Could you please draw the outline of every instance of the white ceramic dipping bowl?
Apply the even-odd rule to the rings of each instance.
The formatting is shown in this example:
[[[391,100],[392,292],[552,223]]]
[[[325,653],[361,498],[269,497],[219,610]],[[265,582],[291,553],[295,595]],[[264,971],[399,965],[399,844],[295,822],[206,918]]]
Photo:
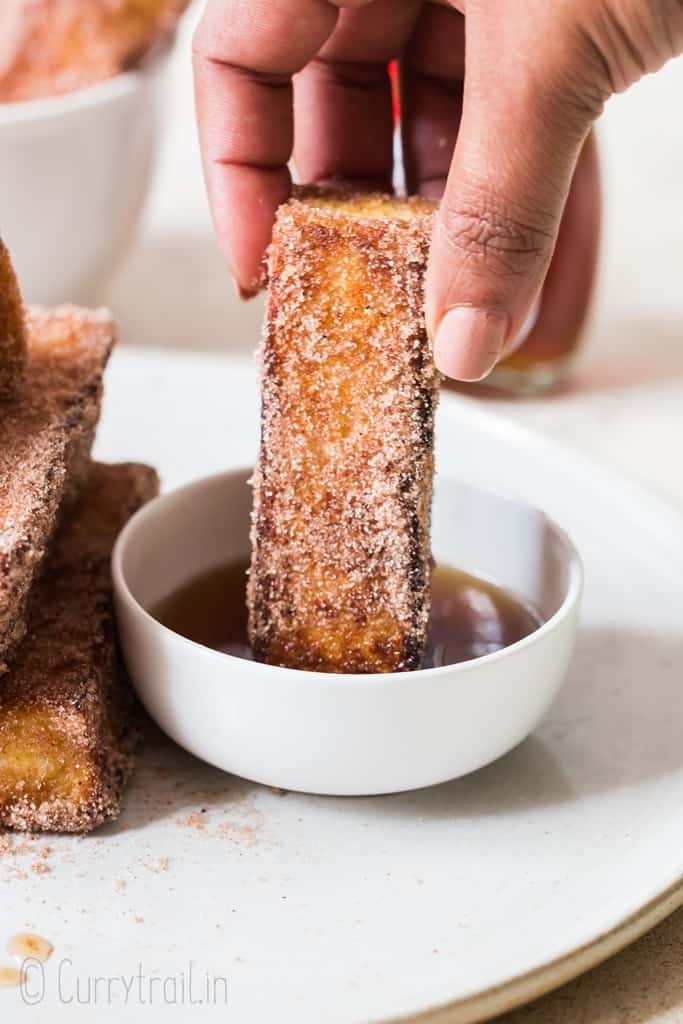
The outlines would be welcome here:
[[[138,221],[148,189],[158,147],[161,85],[168,56],[165,52],[156,55],[141,68],[61,96],[0,105],[0,233],[11,251],[26,302],[50,305],[66,302],[96,302],[99,289],[125,252]]]
[[[437,478],[433,517],[433,551],[437,561],[488,578],[518,595],[538,610],[546,622],[533,634],[503,650],[466,663],[411,672],[379,675],[332,675],[285,669],[243,660],[205,648],[165,628],[148,613],[163,599],[198,574],[248,555],[251,496],[246,469],[198,481],[152,501],[131,520],[118,539],[112,560],[118,622],[125,659],[136,689],[147,710],[165,732],[191,753],[229,772],[267,785],[320,794],[365,795],[409,790],[449,780],[487,764],[515,746],[533,730],[553,700],[565,677],[575,637],[582,584],[581,560],[569,539],[540,511],[524,503],[477,490],[453,479]]]

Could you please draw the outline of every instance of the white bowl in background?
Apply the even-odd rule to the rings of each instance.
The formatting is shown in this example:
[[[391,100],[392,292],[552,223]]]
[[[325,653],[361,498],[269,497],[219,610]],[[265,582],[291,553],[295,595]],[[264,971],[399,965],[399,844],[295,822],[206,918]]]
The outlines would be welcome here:
[[[286,669],[244,660],[203,647],[162,626],[149,612],[164,598],[198,574],[248,555],[251,491],[247,483],[251,471],[239,470],[194,482],[149,503],[124,527],[113,552],[113,573],[118,623],[125,659],[139,698],[163,730],[188,751],[226,771],[272,786],[321,794],[362,795],[403,791],[446,781],[485,765],[514,747],[536,727],[557,693],[566,674],[575,637],[582,584],[581,562],[572,542],[542,512],[525,503],[493,495],[448,478],[437,478],[433,516],[433,549],[436,560],[495,581],[535,607],[545,621],[534,633],[505,649],[468,662],[406,673],[366,675],[333,675]]]
[[[127,249],[142,210],[158,150],[161,85],[169,51],[163,51],[137,69],[61,96],[0,105],[0,234],[10,249],[26,302],[53,305],[67,301],[86,303],[97,301],[97,292]]]

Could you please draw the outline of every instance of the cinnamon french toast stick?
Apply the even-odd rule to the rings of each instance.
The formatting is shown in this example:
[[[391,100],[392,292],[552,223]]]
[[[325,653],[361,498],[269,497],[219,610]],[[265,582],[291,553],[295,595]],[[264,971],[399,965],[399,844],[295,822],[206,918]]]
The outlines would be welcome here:
[[[26,314],[27,352],[24,378],[13,397],[0,404],[0,673],[4,670],[11,652],[23,635],[28,597],[58,523],[61,508],[74,496],[87,473],[89,454],[100,409],[103,373],[114,339],[114,325],[108,313],[65,306],[49,311],[32,310]]]
[[[328,672],[355,673],[402,671],[419,667],[426,646],[430,575],[430,514],[433,473],[433,428],[438,379],[423,320],[424,279],[434,208],[428,201],[303,189],[279,210],[269,255],[269,295],[262,351],[262,411],[260,451],[255,475],[251,566],[248,588],[250,638],[257,658],[277,665]]]
[[[65,93],[114,76],[136,65],[155,47],[167,44],[189,0],[9,0],[5,0],[0,6],[0,40],[3,44],[0,65],[0,103],[14,102]]]
[[[123,785],[130,772],[137,733],[132,719],[133,701],[116,648],[111,593],[110,555],[116,536],[130,516],[158,491],[157,475],[150,467],[132,464],[112,465],[94,464],[78,501],[57,534],[43,573],[31,594],[28,631],[13,660],[10,671],[0,678],[0,825],[22,830],[74,832],[87,831],[119,813]]]
[[[0,418],[4,401],[17,391],[23,380],[27,351],[23,305],[18,284],[7,248],[0,238]]]

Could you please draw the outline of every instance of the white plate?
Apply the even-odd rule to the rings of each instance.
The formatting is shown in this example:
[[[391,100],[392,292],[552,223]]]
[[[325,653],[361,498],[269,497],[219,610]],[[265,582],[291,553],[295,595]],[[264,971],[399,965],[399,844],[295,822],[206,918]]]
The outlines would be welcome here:
[[[143,974],[129,992],[125,1020],[202,1020],[310,1024],[392,1020],[427,1013],[427,1021],[474,1021],[538,994],[616,950],[682,900],[683,850],[683,702],[680,695],[683,658],[683,531],[680,520],[664,506],[579,459],[496,418],[477,406],[448,396],[439,415],[439,463],[476,484],[525,497],[544,508],[571,533],[585,560],[587,581],[578,652],[559,700],[535,735],[496,764],[451,784],[400,796],[346,799],[282,795],[227,776],[162,741],[142,759],[121,820],[84,839],[51,839],[50,874],[33,874],[3,887],[3,926],[9,933],[28,926],[55,942],[55,953],[44,972],[44,995],[31,1014],[34,1021],[92,1020],[95,1000],[98,1021],[120,1018],[124,983],[89,988],[90,1006],[76,1006],[76,980],[85,999],[89,977]],[[119,352],[113,364],[98,454],[104,458],[144,458],[159,464],[167,486],[253,459],[258,418],[253,369],[246,363],[207,357]],[[189,1008],[188,971],[192,960],[194,1000],[203,998],[206,971],[227,978],[227,1009],[218,984],[219,1005]],[[0,992],[3,1019],[25,1019],[19,992]],[[0,877],[7,878],[29,858],[18,856],[0,859]]]

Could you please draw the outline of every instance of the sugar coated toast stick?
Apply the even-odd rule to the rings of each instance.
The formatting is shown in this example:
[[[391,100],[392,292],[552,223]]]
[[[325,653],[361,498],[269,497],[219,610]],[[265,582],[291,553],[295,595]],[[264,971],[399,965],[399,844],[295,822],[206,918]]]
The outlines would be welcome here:
[[[27,315],[28,352],[24,383],[15,396],[0,405],[0,674],[4,669],[11,652],[23,635],[28,596],[57,525],[61,508],[76,492],[85,472],[100,409],[102,376],[114,339],[114,323],[106,312],[63,307],[48,312],[29,311]]]
[[[0,102],[13,102],[67,92],[113,76],[134,65],[155,45],[166,42],[189,0],[27,0],[4,0],[0,7]]]
[[[424,275],[434,208],[426,201],[303,190],[279,210],[269,257],[269,297],[262,352],[262,419],[260,452],[255,476],[251,568],[248,589],[250,637],[257,658],[279,665],[330,672],[387,672],[418,668],[424,652],[429,610],[430,554],[430,513],[433,473],[433,424],[438,382],[423,320]]]
[[[86,831],[119,813],[123,783],[131,770],[136,734],[131,715],[132,701],[116,649],[111,598],[110,556],[115,537],[130,516],[158,491],[158,480],[152,468],[131,464],[108,466],[95,463],[78,502],[57,535],[44,572],[31,597],[28,632],[15,657],[10,671],[0,679],[0,825],[31,831]]]
[[[0,239],[0,421],[2,416],[2,407],[5,400],[16,392],[23,379],[27,350],[23,305],[17,281],[7,248]]]

